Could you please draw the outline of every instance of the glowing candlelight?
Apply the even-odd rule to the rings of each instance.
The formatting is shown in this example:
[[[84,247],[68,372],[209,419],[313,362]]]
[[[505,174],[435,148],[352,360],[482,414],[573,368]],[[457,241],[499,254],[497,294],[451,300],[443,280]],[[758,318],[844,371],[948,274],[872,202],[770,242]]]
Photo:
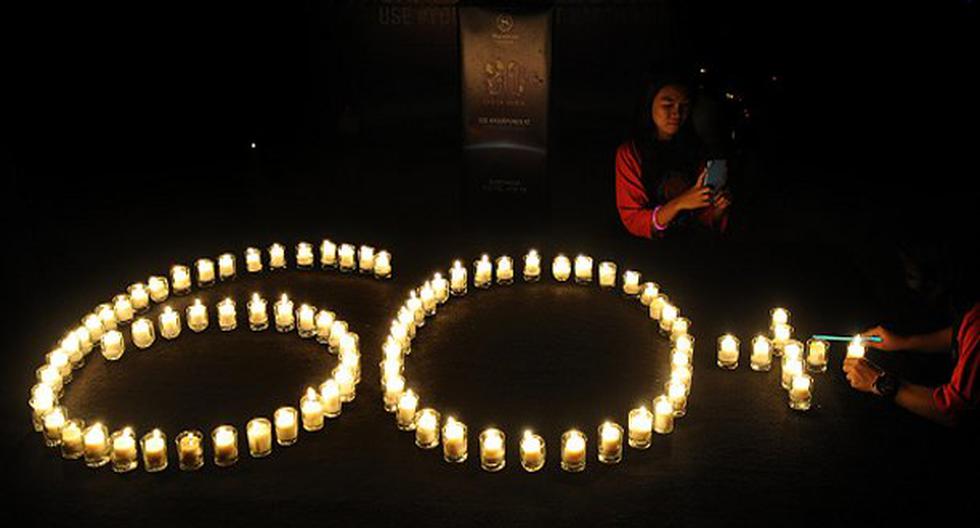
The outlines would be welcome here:
[[[135,435],[134,431],[129,426],[123,429],[113,432],[110,438],[111,450],[110,460],[113,471],[118,473],[122,473],[130,471],[136,468],[138,464],[138,459]]]
[[[546,454],[545,447],[545,443],[542,437],[529,431],[524,431],[520,446],[520,454],[522,467],[529,472],[535,472],[539,470],[544,466]]]
[[[234,254],[230,253],[224,253],[218,257],[218,269],[219,279],[223,281],[233,279],[236,275],[236,259]]]
[[[103,335],[101,341],[102,354],[108,361],[114,361],[121,358],[125,351],[125,343],[122,334],[116,330],[111,330]]]
[[[374,276],[379,279],[385,279],[390,278],[392,274],[391,255],[388,251],[381,250],[376,254],[374,265]]]
[[[180,433],[175,440],[177,448],[179,467],[181,471],[190,471],[198,469],[203,466],[204,461],[203,440],[203,433],[195,430],[187,430]],[[223,443],[224,456],[228,457],[230,448],[225,447]],[[237,461],[237,445],[234,449],[234,457]],[[227,442],[228,440],[223,432],[222,442]]]
[[[860,335],[855,335],[852,341],[848,344],[846,358],[865,358],[865,348],[862,340]]]
[[[143,455],[144,469],[148,472],[157,472],[166,469],[168,462],[167,454],[166,437],[162,431],[158,429],[154,429],[141,438],[141,444]]]
[[[537,281],[540,277],[541,270],[540,269],[540,257],[536,250],[532,249],[524,256],[524,261],[523,276],[526,282],[530,282]]]
[[[495,262],[496,266],[496,283],[504,285],[513,283],[514,275],[513,261],[511,257],[505,255],[497,258]]]
[[[414,419],[419,401],[418,397],[412,389],[406,389],[398,400],[397,410],[395,414],[396,418],[396,424],[400,430],[413,430],[415,427]]]
[[[316,391],[313,387],[307,387],[305,395],[300,399],[300,408],[302,419],[303,428],[307,431],[317,431],[323,428],[324,424],[324,413],[323,406]]]
[[[323,411],[325,416],[329,418],[334,418],[340,415],[342,410],[342,402],[340,389],[337,380],[330,378],[320,385],[320,399],[323,405]]]
[[[579,472],[584,470],[586,465],[586,450],[587,440],[584,434],[577,430],[573,429],[565,432],[561,438],[561,468],[566,471],[571,472]]]
[[[129,323],[134,317],[135,309],[128,294],[121,294],[113,297],[113,310],[117,321],[121,323]]]
[[[671,303],[666,303],[662,306],[659,322],[659,326],[662,333],[669,335],[670,336],[674,321],[679,317],[679,309]]]
[[[205,258],[196,260],[195,265],[197,273],[197,280],[198,286],[205,287],[214,284],[216,275],[215,270],[215,264],[213,260]]]
[[[176,295],[183,295],[189,293],[191,289],[191,276],[188,267],[183,265],[174,265],[171,269],[171,281],[172,293]]]
[[[664,306],[669,304],[669,297],[663,293],[659,293],[654,297],[649,306],[649,317],[654,320],[659,320],[662,314],[662,310]]]
[[[668,434],[672,432],[674,427],[674,405],[667,399],[666,395],[661,395],[654,399],[654,431],[659,434]]]
[[[811,339],[807,341],[807,371],[818,373],[826,371],[827,367],[827,356],[828,342],[816,339]]]
[[[155,340],[155,334],[153,324],[148,318],[139,318],[131,325],[131,335],[133,344],[138,348],[145,349],[151,346]]]
[[[247,305],[249,316],[249,326],[251,330],[256,331],[265,330],[268,326],[267,302],[257,293],[253,293],[251,298]]]
[[[296,312],[296,326],[298,334],[302,338],[308,338],[313,337],[316,333],[316,308],[305,303],[300,305]]]
[[[465,295],[467,291],[467,271],[465,267],[463,267],[460,261],[456,260],[450,270],[450,293],[455,296]]]
[[[737,368],[739,356],[739,340],[735,337],[729,334],[725,334],[719,338],[718,343],[717,360],[717,364],[720,368],[731,370]]]
[[[227,425],[223,425],[216,428],[212,431],[212,438],[214,453],[214,464],[220,467],[226,467],[232,465],[237,462],[238,457],[237,431],[233,426]]]
[[[186,311],[187,325],[192,331],[199,333],[207,329],[209,322],[207,307],[206,307],[199,298],[194,300],[193,304],[187,307]]]
[[[641,275],[639,272],[631,270],[626,270],[623,275],[623,293],[629,296],[636,296],[641,294],[641,290],[640,281]],[[653,286],[653,292],[648,292],[655,296],[657,288],[656,284],[652,283],[645,283]],[[648,298],[652,301],[652,295]],[[644,289],[647,288],[645,284]],[[648,305],[650,303],[643,303]]]
[[[599,444],[598,449],[598,458],[600,462],[608,464],[618,463],[622,460],[623,442],[623,428],[618,424],[606,421],[598,429]]]
[[[646,449],[651,446],[652,440],[653,414],[644,406],[630,410],[628,423],[629,445],[634,448],[641,449]]]
[[[324,239],[321,243],[320,248],[320,263],[322,268],[336,267],[337,263],[337,245],[328,239]]]
[[[415,420],[415,442],[418,447],[425,449],[430,449],[436,447],[439,443],[439,428],[440,416],[438,412],[430,408],[421,409],[416,415]]]
[[[295,327],[294,303],[289,299],[287,294],[284,293],[274,306],[274,317],[276,330],[283,333],[292,331]]]
[[[84,455],[85,448],[84,437],[84,421],[80,419],[71,419],[64,422],[60,430],[61,439],[60,437],[61,454],[64,459],[74,460],[80,458]]]
[[[467,428],[465,424],[456,420],[451,416],[447,418],[442,430],[442,439],[444,460],[453,463],[460,463],[466,460],[467,456]]]
[[[336,319],[336,314],[331,311],[322,309],[317,312],[315,321],[316,331],[316,342],[323,344],[328,344],[332,324]]]
[[[169,296],[169,284],[166,277],[158,276],[150,276],[147,281],[147,287],[149,294],[151,300],[156,303],[160,303],[166,300]],[[97,339],[95,336],[93,339]]]
[[[129,286],[127,290],[133,309],[137,312],[142,312],[148,309],[150,302],[150,295],[146,286],[142,283],[138,282]]]
[[[230,298],[226,298],[217,304],[218,321],[220,329],[223,331],[232,331],[237,327],[236,306],[235,301]]]
[[[358,253],[359,261],[358,267],[361,273],[373,273],[376,259],[375,248],[370,246],[361,245]]]
[[[649,307],[659,293],[659,285],[653,282],[647,282],[642,285],[642,290],[640,294],[640,300],[642,305]],[[637,282],[639,279],[639,274],[637,274]],[[625,274],[624,276],[624,283],[625,281]]]
[[[752,352],[750,358],[750,366],[753,371],[763,372],[771,370],[772,356],[772,348],[770,340],[763,335],[756,335],[752,341]]]
[[[355,259],[356,251],[354,246],[350,244],[341,244],[338,251],[339,265],[340,270],[344,272],[354,271],[356,265],[356,261]]]
[[[574,271],[575,273],[575,281],[580,284],[592,283],[593,267],[593,261],[592,257],[585,255],[578,255],[575,259]]]
[[[599,286],[605,288],[614,288],[616,280],[617,266],[615,262],[607,261],[599,262],[598,270],[599,276]]]
[[[795,410],[805,411],[810,409],[812,400],[812,378],[805,374],[793,375],[789,392],[789,407]]]
[[[297,268],[308,269],[314,266],[314,255],[313,246],[307,242],[300,242],[295,246]]]
[[[285,247],[278,243],[274,243],[268,248],[269,260],[269,266],[271,270],[281,270],[286,268],[287,264],[285,254]]]
[[[474,262],[474,279],[473,277],[474,286],[478,288],[487,288],[491,285],[492,279],[492,264],[488,255],[483,254],[479,260]]]
[[[440,304],[445,303],[448,299],[450,294],[449,290],[448,281],[439,273],[435,273],[431,282],[432,287],[436,298]]]
[[[288,446],[294,444],[298,438],[298,429],[297,408],[287,406],[278,408],[274,414],[274,418],[276,434],[276,441],[281,446]]]
[[[248,247],[245,252],[246,270],[250,273],[257,273],[262,271],[263,267],[261,252],[258,248]]]
[[[494,428],[486,428],[479,436],[480,454],[481,468],[486,471],[493,472],[498,471],[504,468],[506,463],[505,454],[505,435],[501,430]]]
[[[98,422],[86,428],[83,434],[83,454],[85,462],[88,467],[99,467],[109,462],[111,449],[109,443],[109,435],[106,426],[101,423]]]
[[[246,424],[246,433],[249,450],[250,455],[254,458],[259,458],[267,456],[272,452],[272,424],[268,419],[259,417],[251,420]]]
[[[560,282],[564,282],[567,281],[571,273],[571,264],[569,259],[561,253],[553,259],[552,268],[552,274],[555,279]]]

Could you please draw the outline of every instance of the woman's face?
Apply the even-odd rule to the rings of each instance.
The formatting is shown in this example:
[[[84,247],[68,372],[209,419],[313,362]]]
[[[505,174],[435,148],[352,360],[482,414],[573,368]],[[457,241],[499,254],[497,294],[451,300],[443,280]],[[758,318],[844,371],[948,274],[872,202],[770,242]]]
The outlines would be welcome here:
[[[659,90],[654,98],[652,110],[652,118],[657,129],[658,138],[662,140],[668,140],[673,137],[688,118],[690,103],[686,90],[682,86],[668,85]]]

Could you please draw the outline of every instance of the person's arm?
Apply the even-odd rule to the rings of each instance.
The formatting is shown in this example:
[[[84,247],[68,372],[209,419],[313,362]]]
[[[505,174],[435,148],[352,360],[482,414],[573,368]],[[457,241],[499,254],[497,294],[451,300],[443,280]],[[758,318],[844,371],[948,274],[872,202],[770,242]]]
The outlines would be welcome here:
[[[952,345],[953,328],[949,327],[931,333],[906,336],[902,336],[894,333],[881,326],[878,326],[861,333],[865,337],[879,337],[883,340],[879,343],[868,342],[869,346],[884,351],[899,351],[912,350],[926,352],[948,352]]]
[[[626,143],[617,148],[615,165],[616,173],[615,181],[617,207],[621,221],[628,231],[633,235],[646,238],[652,238],[655,232],[653,224],[653,212],[656,204],[651,204],[647,192],[642,183],[640,165],[638,160],[632,151],[631,143]]]
[[[948,427],[955,425],[955,416],[941,408],[934,397],[936,389],[899,380],[893,380],[898,385],[893,395],[882,394],[879,389],[881,385],[877,383],[881,377],[886,375],[880,368],[864,358],[849,358],[844,361],[843,368],[852,387],[860,391],[887,397],[893,397],[896,404],[919,416]]]

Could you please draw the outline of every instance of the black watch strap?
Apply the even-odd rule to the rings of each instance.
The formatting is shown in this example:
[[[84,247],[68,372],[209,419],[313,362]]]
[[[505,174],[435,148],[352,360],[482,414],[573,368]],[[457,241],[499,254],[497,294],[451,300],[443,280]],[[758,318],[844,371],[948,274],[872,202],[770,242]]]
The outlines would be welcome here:
[[[899,380],[893,375],[886,373],[882,373],[875,381],[873,385],[876,393],[882,397],[889,400],[893,400],[898,392],[899,384]]]

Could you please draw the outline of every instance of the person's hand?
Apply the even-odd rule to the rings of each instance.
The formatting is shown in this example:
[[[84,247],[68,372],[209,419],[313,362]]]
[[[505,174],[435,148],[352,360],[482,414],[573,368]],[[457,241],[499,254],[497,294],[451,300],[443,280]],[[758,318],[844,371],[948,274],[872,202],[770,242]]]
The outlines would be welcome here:
[[[864,331],[860,335],[863,337],[879,337],[882,341],[877,343],[870,341],[864,342],[869,346],[884,351],[898,351],[906,348],[903,337],[893,333],[882,326],[877,326]]]
[[[703,208],[711,204],[712,194],[712,189],[704,185],[704,181],[707,175],[707,169],[702,171],[694,185],[672,200],[678,210],[693,210]]]
[[[714,219],[716,220],[722,217],[730,206],[732,201],[731,193],[726,190],[718,192],[714,196],[712,202],[713,207],[712,212]]]
[[[847,380],[853,388],[862,392],[874,393],[874,383],[882,373],[881,369],[866,359],[864,358],[845,358],[843,366],[843,370],[846,374]]]

